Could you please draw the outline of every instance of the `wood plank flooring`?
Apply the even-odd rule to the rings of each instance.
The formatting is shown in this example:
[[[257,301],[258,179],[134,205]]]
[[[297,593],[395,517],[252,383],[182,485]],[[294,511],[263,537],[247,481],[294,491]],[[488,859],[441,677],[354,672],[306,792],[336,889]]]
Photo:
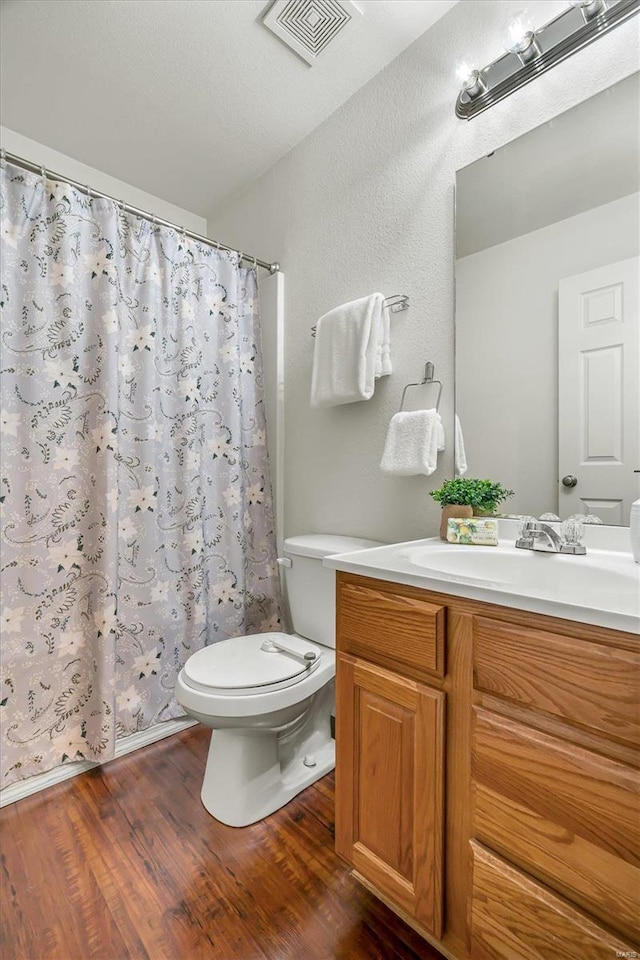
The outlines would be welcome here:
[[[271,817],[251,827],[236,829],[219,824],[203,808],[199,796],[210,732],[199,725],[7,807],[0,814],[2,857],[2,960],[441,960],[440,955],[355,881],[334,852],[333,775],[323,778]]]

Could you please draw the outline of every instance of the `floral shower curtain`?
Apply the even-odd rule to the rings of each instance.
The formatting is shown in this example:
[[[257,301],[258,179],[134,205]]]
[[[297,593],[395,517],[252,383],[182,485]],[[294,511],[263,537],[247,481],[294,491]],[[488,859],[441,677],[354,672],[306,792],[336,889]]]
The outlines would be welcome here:
[[[256,275],[240,266],[236,253],[222,253],[122,211],[116,204],[5,164],[1,172],[2,276],[2,671],[0,691],[2,786],[75,759],[102,761],[113,756],[116,739],[183,713],[173,698],[174,683],[186,657],[209,642],[279,627],[279,597],[266,444]]]

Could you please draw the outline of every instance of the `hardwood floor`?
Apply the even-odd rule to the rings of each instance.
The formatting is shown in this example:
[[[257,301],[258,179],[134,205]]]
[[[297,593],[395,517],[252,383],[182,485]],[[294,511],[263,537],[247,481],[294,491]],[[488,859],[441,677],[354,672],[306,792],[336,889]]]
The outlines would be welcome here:
[[[334,852],[333,775],[323,778],[271,817],[251,827],[236,829],[220,825],[203,809],[199,796],[210,732],[199,725],[5,808],[0,815],[2,835],[2,960],[410,960],[441,960],[440,955],[356,882]]]

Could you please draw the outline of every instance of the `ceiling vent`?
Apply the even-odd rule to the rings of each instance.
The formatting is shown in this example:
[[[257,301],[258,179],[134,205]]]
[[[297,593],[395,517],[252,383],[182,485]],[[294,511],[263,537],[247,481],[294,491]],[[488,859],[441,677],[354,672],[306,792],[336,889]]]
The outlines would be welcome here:
[[[356,18],[361,16],[361,12],[350,0],[276,0],[265,16],[263,22],[266,27],[274,33],[308,64],[313,65],[319,56],[336,37]]]

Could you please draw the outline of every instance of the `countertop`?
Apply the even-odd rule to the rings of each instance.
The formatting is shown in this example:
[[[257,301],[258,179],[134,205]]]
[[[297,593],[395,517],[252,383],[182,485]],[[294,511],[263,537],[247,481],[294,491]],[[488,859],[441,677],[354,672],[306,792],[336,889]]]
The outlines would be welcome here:
[[[565,555],[546,554],[534,563],[555,564],[553,581],[544,587],[493,581],[489,579],[455,575],[421,567],[408,558],[420,554],[420,549],[426,547],[437,562],[440,552],[460,550],[458,545],[446,543],[437,538],[428,538],[326,557],[323,563],[327,567],[393,583],[405,584],[433,591],[627,632],[640,634],[640,565],[634,563],[631,553],[623,550],[588,549],[592,582],[584,591],[577,589],[575,572],[582,558],[573,558],[571,588],[562,583]],[[506,550],[515,559],[512,528],[508,529],[509,536],[504,538],[502,524],[499,547],[476,547],[466,548],[476,551]],[[593,567],[600,563],[607,574],[607,589],[599,589],[598,580],[593,581]],[[621,590],[612,589],[609,581],[616,570],[624,576],[624,586]],[[478,566],[482,570],[482,555],[478,553]],[[613,545],[621,546],[620,534]]]

